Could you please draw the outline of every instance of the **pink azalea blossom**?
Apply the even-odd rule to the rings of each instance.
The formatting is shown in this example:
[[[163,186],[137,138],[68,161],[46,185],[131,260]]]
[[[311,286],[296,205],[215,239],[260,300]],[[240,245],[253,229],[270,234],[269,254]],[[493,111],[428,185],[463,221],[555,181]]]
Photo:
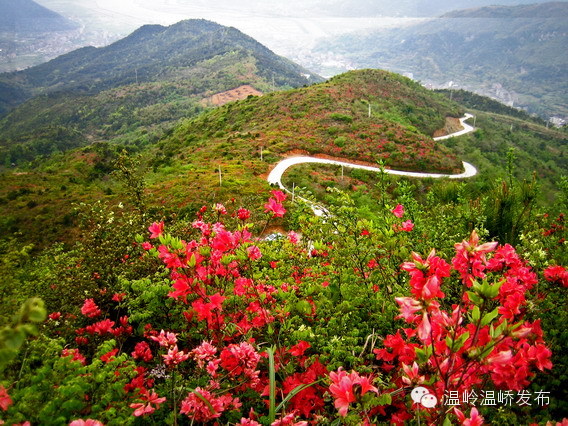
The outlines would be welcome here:
[[[204,341],[201,345],[191,351],[190,353],[200,368],[204,367],[206,363],[214,359],[217,351],[217,348],[211,344],[211,342]]]
[[[166,332],[162,329],[159,335],[157,336],[150,336],[150,339],[155,341],[159,343],[161,347],[172,347],[176,345],[177,343],[177,334],[175,333],[170,332]]]
[[[148,229],[151,233],[150,238],[158,238],[163,234],[164,230],[164,223],[163,221],[159,222],[160,223],[155,222],[151,225],[150,225]]]
[[[12,403],[11,397],[9,395],[4,386],[0,385],[0,409],[4,410],[5,412]]]
[[[329,376],[332,382],[329,388],[332,395],[335,399],[334,404],[338,411],[341,417],[345,417],[349,408],[349,404],[357,400],[355,384],[360,386],[359,394],[361,396],[370,391],[378,393],[378,389],[370,384],[369,378],[359,376],[357,372],[353,371],[348,374],[340,367],[337,372],[330,372]]]
[[[100,315],[101,315],[101,311],[98,307],[94,301],[95,300],[91,298],[89,299],[85,299],[83,307],[81,309],[81,313],[86,316],[90,318],[94,318]]]
[[[69,423],[69,426],[104,426],[104,424],[97,420],[89,419],[85,420],[81,419],[77,419]]]
[[[283,217],[286,212],[286,210],[281,203],[278,203],[274,198],[270,198],[268,202],[264,205],[265,209],[265,212],[271,212],[273,213],[273,217]]]
[[[404,214],[404,207],[400,204],[398,204],[391,212],[398,218],[402,218]]]
[[[137,417],[144,416],[152,413],[157,409],[159,409],[161,404],[166,401],[166,397],[160,397],[153,391],[150,392],[146,390],[143,390],[141,399],[147,402],[145,403],[134,403],[129,406],[135,409],[133,415]]]
[[[409,232],[413,230],[414,226],[414,225],[411,220],[407,220],[400,225],[395,224],[394,227],[396,231],[401,232]]]
[[[272,190],[271,192],[277,202],[282,203],[287,197],[287,195],[281,191],[279,190]]]
[[[163,355],[164,361],[167,366],[177,365],[186,360],[190,357],[190,354],[182,351],[179,351],[177,345],[169,349],[167,354]]]
[[[478,411],[477,408],[473,407],[470,412],[470,417],[466,418],[464,413],[460,410],[454,407],[454,412],[458,418],[458,419],[463,426],[479,426],[483,425],[484,418],[481,416]]]
[[[293,244],[298,244],[298,243],[300,239],[300,235],[293,231],[289,231],[287,235],[288,237],[289,242]]]
[[[247,247],[247,254],[249,259],[254,260],[260,259],[262,256],[262,254],[260,250],[257,246],[254,245],[252,246]]]

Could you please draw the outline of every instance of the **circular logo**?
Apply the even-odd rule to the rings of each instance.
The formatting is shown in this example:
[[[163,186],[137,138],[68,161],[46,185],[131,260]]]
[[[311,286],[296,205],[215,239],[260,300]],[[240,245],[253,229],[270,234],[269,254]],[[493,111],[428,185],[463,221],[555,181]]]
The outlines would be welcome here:
[[[427,388],[420,386],[413,389],[411,393],[411,397],[414,402],[420,404],[426,408],[431,408],[435,407],[437,403],[437,399],[435,395],[431,394]]]

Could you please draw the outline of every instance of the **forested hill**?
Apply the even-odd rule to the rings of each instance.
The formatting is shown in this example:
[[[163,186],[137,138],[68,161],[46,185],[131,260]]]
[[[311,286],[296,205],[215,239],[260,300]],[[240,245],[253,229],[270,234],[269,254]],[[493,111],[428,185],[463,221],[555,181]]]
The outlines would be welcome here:
[[[258,74],[268,80],[274,79],[274,85],[278,87],[286,86],[295,87],[320,80],[317,76],[288,60],[278,56],[262,45],[234,28],[225,27],[206,20],[186,20],[167,27],[156,25],[143,26],[127,37],[103,48],[86,47],[63,55],[51,61],[20,72],[0,75],[0,83],[19,88],[25,95],[13,99],[14,88],[10,91],[4,90],[0,91],[0,113],[5,112],[11,106],[40,93],[71,90],[92,93],[129,84],[170,80],[182,77],[187,68],[193,67],[202,62],[227,53],[246,51],[253,55],[258,69]]]
[[[17,33],[23,35],[30,33],[53,31],[62,31],[74,28],[75,24],[62,16],[42,6],[31,0],[0,0],[0,32]]]
[[[142,27],[129,36],[104,48],[86,47],[69,53],[44,64],[20,72],[0,74],[0,163],[8,164],[32,160],[38,155],[46,155],[99,141],[110,141],[118,139],[123,143],[156,141],[182,117],[189,117],[210,106],[256,94],[302,86],[323,79],[288,60],[273,53],[265,47],[237,30],[203,20],[189,20],[167,27],[155,25]]]

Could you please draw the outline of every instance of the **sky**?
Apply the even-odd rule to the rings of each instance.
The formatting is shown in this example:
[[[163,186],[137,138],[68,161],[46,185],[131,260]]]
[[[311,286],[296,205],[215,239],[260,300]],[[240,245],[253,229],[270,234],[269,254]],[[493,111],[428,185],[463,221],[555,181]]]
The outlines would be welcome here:
[[[348,32],[380,27],[390,27],[416,20],[389,17],[363,16],[333,16],[322,14],[322,4],[326,4],[330,1],[314,0],[187,0],[35,0],[40,4],[82,23],[89,30],[104,30],[117,36],[125,36],[143,24],[154,24],[169,25],[184,19],[195,18],[209,19],[223,25],[232,26],[266,45],[277,53],[288,57],[296,55],[298,50],[310,48],[319,39]]]

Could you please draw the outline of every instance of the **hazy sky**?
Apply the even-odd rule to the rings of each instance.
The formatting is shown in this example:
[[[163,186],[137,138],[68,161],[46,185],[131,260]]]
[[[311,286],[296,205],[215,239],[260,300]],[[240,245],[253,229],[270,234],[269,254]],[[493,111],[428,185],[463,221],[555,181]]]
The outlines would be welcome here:
[[[195,18],[209,19],[221,24],[235,27],[258,40],[280,54],[289,56],[300,49],[309,47],[318,39],[343,33],[367,28],[388,27],[398,24],[405,19],[393,18],[328,16],[322,15],[322,5],[330,4],[329,0],[261,0],[127,0],[35,0],[40,4],[82,23],[90,30],[103,29],[111,33],[124,36],[145,23],[169,25],[184,19]]]
[[[434,15],[447,10],[497,3],[502,4],[535,3],[543,0],[34,0],[43,5],[82,24],[87,32],[106,32],[116,39],[126,35],[144,24],[170,25],[184,19],[195,18],[209,19],[223,25],[232,26],[253,37],[279,54],[295,59],[299,58],[304,50],[308,50],[320,39],[354,31],[383,28],[411,24],[423,19],[416,17],[429,9]]]

